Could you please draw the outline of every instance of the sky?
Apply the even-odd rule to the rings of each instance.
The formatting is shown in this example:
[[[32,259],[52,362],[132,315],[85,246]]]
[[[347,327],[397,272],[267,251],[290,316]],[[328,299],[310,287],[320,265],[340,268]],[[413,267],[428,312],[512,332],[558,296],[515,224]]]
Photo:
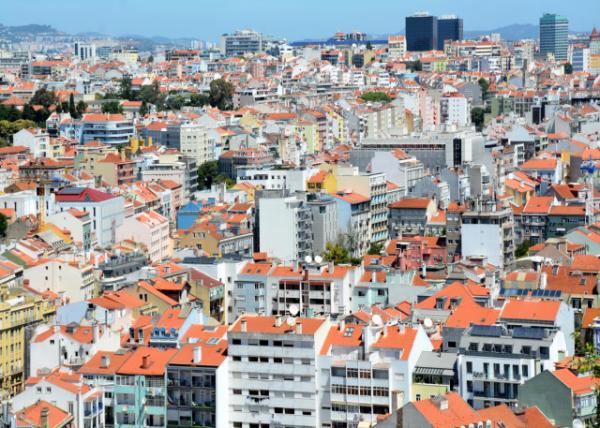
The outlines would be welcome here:
[[[295,40],[306,38],[331,36],[334,32],[358,30],[373,34],[399,33],[404,27],[404,17],[418,11],[428,11],[434,15],[457,14],[463,18],[465,30],[489,30],[511,24],[536,24],[544,11],[568,16],[571,30],[588,31],[595,25],[600,25],[600,0],[456,0],[87,0],[0,0],[0,23],[5,25],[46,24],[70,33],[86,32],[90,31],[113,35],[131,35],[181,37],[212,41],[218,41],[220,34],[238,29],[251,28],[272,36]]]

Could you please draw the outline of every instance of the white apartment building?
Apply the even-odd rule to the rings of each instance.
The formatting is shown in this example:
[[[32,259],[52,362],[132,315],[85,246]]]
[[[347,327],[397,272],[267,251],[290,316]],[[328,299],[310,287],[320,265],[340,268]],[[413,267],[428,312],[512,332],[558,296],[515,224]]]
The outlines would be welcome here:
[[[518,387],[527,380],[546,370],[553,370],[555,363],[568,356],[564,332],[538,327],[513,327],[505,325],[474,325],[465,331],[460,341],[458,362],[460,390],[461,396],[476,409],[503,404],[514,407],[517,403]]]
[[[317,367],[317,359],[329,329],[329,322],[325,319],[243,315],[230,328],[228,334],[228,348],[230,383],[230,403],[229,414],[231,427],[240,428],[281,426],[313,428],[319,426],[321,409],[317,393],[321,374]]]
[[[43,260],[31,266],[28,266],[23,272],[23,280],[29,282],[29,287],[41,292],[49,290],[56,293],[60,296],[73,302],[85,300],[92,298],[96,293],[96,280],[93,265],[54,258]]]
[[[180,149],[181,153],[192,158],[200,165],[205,162],[215,159],[214,147],[214,143],[209,137],[208,129],[203,125],[191,122],[180,124]]]
[[[462,93],[454,92],[444,93],[440,100],[440,107],[441,123],[448,125],[454,125],[457,127],[464,127],[470,124],[470,105],[469,101]]]
[[[412,394],[412,375],[421,353],[433,349],[431,342],[421,326],[413,327],[406,325],[362,325],[343,323],[331,326],[318,360],[318,366],[320,374],[319,397],[321,412],[320,427],[356,426],[373,426],[379,416],[391,413],[410,401]]]
[[[258,199],[260,251],[276,257],[285,262],[292,262],[303,259],[310,254],[312,246],[312,234],[311,229],[312,221],[310,209],[304,200],[295,196],[286,196],[279,194],[277,195],[262,196]]]
[[[331,263],[320,264],[316,263],[306,264],[302,268],[291,266],[273,265],[269,263],[246,263],[239,272],[232,288],[232,298],[229,312],[233,318],[244,313],[255,313],[269,315],[285,315],[290,313],[290,308],[296,307],[301,316],[324,316],[349,313],[350,307],[351,284],[360,276],[359,269],[347,266],[335,266]]]
[[[291,192],[302,191],[306,191],[306,186],[307,180],[317,171],[313,168],[301,169],[282,169],[278,170],[269,168],[237,168],[237,182],[247,182],[252,184],[258,188],[270,190],[274,189],[277,190],[287,189]]]
[[[120,333],[98,323],[88,326],[82,326],[71,324],[64,326],[39,326],[30,344],[29,365],[31,374],[35,376],[39,370],[46,369],[52,370],[61,366],[77,369],[88,361],[99,351],[109,351],[114,352],[120,348]]]
[[[124,220],[122,228],[120,229],[119,236],[121,240],[130,239],[146,246],[151,263],[162,261],[171,255],[172,247],[169,232],[169,220],[165,217],[153,211],[148,211],[129,217]]]
[[[41,400],[49,402],[72,415],[74,419],[74,427],[103,427],[105,423],[105,415],[102,390],[96,387],[91,387],[83,382],[82,377],[73,371],[62,368],[40,377],[31,377],[25,386],[25,390],[11,399],[11,411],[16,412]]]

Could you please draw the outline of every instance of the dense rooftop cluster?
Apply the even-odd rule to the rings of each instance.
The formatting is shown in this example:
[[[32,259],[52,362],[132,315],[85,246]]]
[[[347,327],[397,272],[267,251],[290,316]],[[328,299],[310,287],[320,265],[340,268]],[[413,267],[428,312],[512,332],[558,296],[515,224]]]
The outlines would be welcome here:
[[[600,34],[568,36],[566,18],[546,13],[540,21],[540,40],[505,41],[495,34],[465,41],[460,17],[408,16],[406,34],[377,41],[360,32],[338,33],[325,42],[288,43],[248,30],[223,35],[219,45],[146,50],[91,37],[67,44],[64,35],[0,43],[0,379],[3,403],[0,424],[21,427],[156,427],[177,426],[251,428],[278,427],[560,427],[596,424],[600,379],[600,186]]]

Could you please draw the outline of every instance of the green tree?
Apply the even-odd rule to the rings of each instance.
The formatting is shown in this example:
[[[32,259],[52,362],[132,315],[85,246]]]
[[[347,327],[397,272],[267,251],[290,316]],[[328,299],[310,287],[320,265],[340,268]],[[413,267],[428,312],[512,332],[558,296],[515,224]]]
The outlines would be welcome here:
[[[565,63],[564,68],[564,73],[568,75],[572,74],[573,72],[573,67],[571,63]]]
[[[21,115],[22,119],[27,120],[36,121],[36,113],[31,104],[26,104],[23,108],[22,114]]]
[[[382,243],[372,243],[369,248],[368,253],[370,255],[380,255],[384,248],[384,244]]]
[[[35,105],[41,105],[46,108],[48,108],[52,105],[56,103],[58,100],[54,92],[48,90],[44,88],[39,88],[34,94],[30,101],[30,104]]]
[[[524,242],[519,245],[515,251],[515,257],[519,258],[524,257],[528,254],[529,250],[532,245],[531,241],[525,240]]]
[[[132,94],[133,96],[132,87],[132,81],[130,77],[125,77],[121,79],[120,84],[120,92],[119,94],[121,99],[130,100],[132,100]]]
[[[199,166],[198,171],[198,186],[200,190],[205,189],[210,189],[215,179],[219,174],[218,165],[218,161],[213,160],[205,162]]]
[[[76,107],[76,111],[77,115],[78,118],[82,116],[87,110],[88,106],[83,100],[81,100],[77,103]]]
[[[172,95],[167,97],[166,104],[168,109],[173,110],[179,110],[183,107],[185,103],[185,99],[183,96],[179,95]]]
[[[478,81],[478,83],[480,87],[482,93],[482,97],[484,101],[487,97],[489,89],[490,84],[489,81],[482,77]]]
[[[8,224],[7,220],[8,220],[6,216],[2,214],[0,214],[0,235],[1,237],[5,237]]]
[[[143,85],[140,90],[136,97],[138,99],[143,102],[145,101],[148,104],[156,104],[157,100],[160,95],[160,87],[158,82],[154,81],[151,85]]]
[[[485,111],[483,108],[479,107],[473,107],[471,110],[471,122],[475,125],[477,130],[480,131],[484,128],[483,127],[485,119]]]
[[[334,264],[349,264],[351,261],[351,256],[349,251],[343,244],[342,240],[339,240],[335,242],[327,242],[325,251],[322,254],[322,256],[325,260],[334,262]]]
[[[233,107],[233,100],[234,88],[233,84],[222,78],[214,80],[210,83],[209,101],[212,107],[217,107],[221,110],[231,110]]]
[[[361,99],[368,102],[376,102],[389,103],[392,99],[387,93],[379,91],[369,91],[371,92],[366,92],[361,95]]]
[[[122,113],[123,110],[121,105],[119,101],[108,101],[110,102],[103,103],[102,106],[102,112],[105,113],[115,114]]]
[[[69,101],[68,110],[72,118],[77,118],[77,112],[73,93],[71,93],[69,97]]]
[[[149,113],[149,109],[147,103],[144,101],[143,100],[139,110],[140,117],[141,116],[145,116]]]
[[[200,93],[194,93],[190,95],[190,98],[188,104],[190,106],[201,107],[209,104],[209,98],[207,95]]]

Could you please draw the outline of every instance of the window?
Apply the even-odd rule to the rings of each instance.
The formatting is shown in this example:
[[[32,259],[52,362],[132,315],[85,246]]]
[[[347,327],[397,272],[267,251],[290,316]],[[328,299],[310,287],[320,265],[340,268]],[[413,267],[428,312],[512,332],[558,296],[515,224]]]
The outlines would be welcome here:
[[[522,365],[522,376],[524,377],[528,377],[528,366],[526,365]]]
[[[472,364],[472,362],[467,362],[466,365],[466,369],[468,374],[472,373],[473,369]]]
[[[416,394],[416,401],[420,401],[421,400],[421,396],[420,394]]]

